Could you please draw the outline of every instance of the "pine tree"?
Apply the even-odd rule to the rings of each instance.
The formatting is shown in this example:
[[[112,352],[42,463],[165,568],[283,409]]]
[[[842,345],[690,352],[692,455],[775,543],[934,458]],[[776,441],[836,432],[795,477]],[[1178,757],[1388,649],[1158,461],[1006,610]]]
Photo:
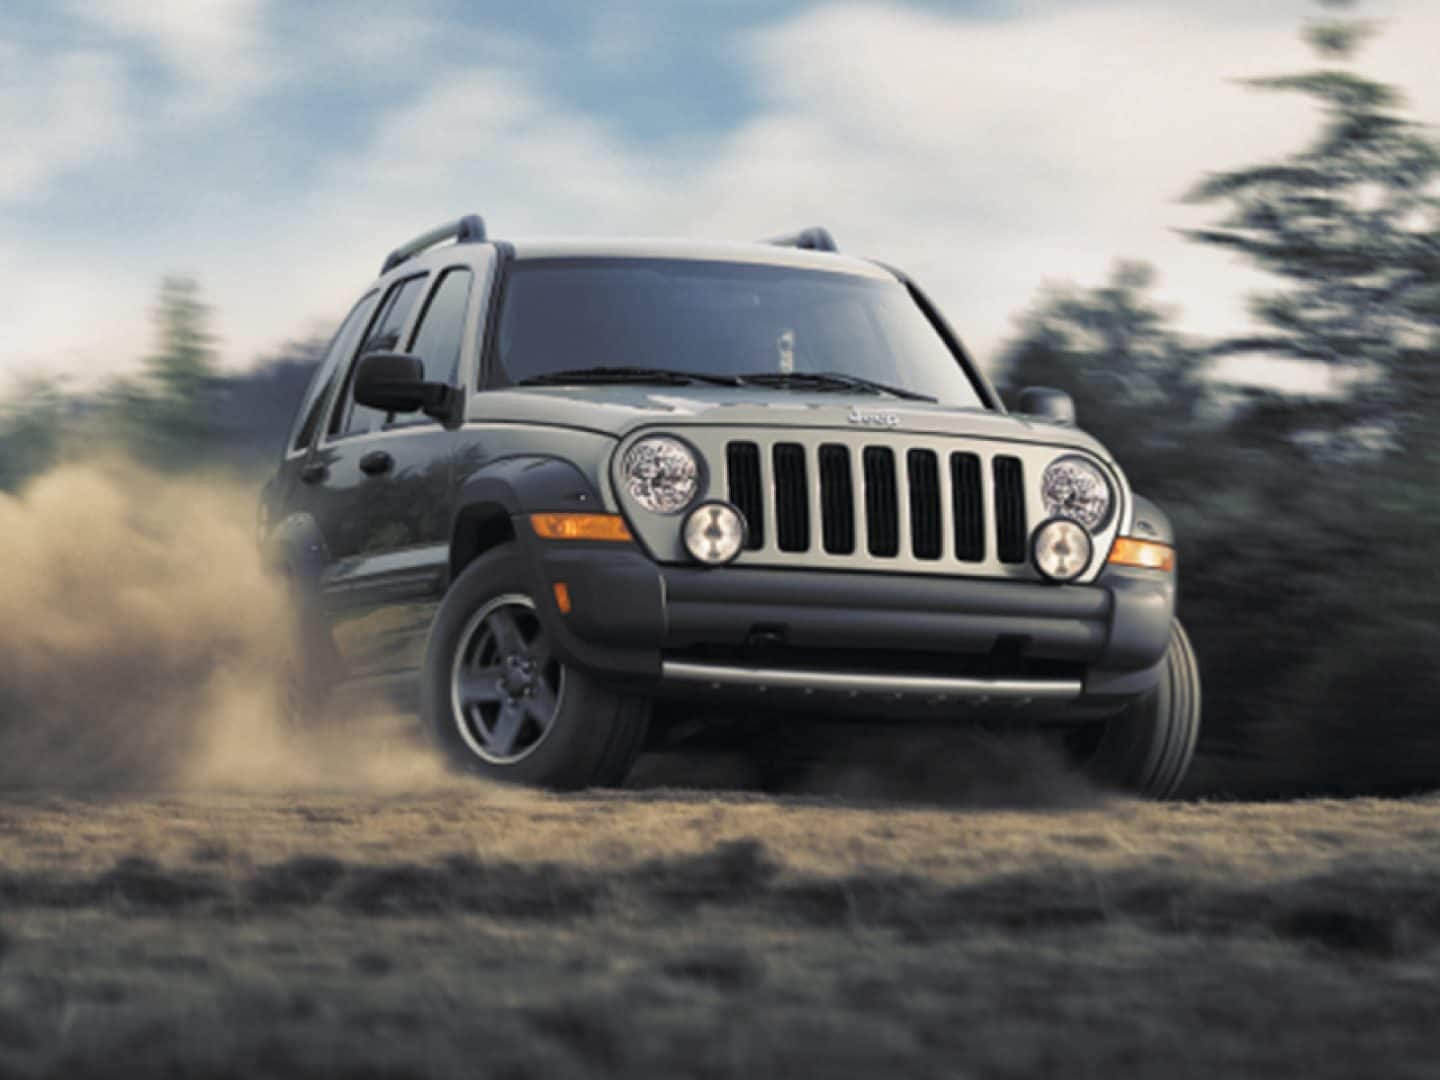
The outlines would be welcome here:
[[[67,411],[67,400],[59,384],[48,377],[32,376],[17,380],[6,401],[0,404],[0,491],[16,491],[32,478],[52,466],[60,457]]]
[[[1250,307],[1260,330],[1220,342],[1217,354],[1289,357],[1321,365],[1341,393],[1337,401],[1268,405],[1266,421],[1282,429],[1386,430],[1395,444],[1412,450],[1440,405],[1440,223],[1440,147],[1428,131],[1404,115],[1404,96],[1395,88],[1358,74],[1350,65],[1377,28],[1373,23],[1340,14],[1353,0],[1319,0],[1331,13],[1308,22],[1303,32],[1320,65],[1308,72],[1247,80],[1257,90],[1300,94],[1314,102],[1322,114],[1321,129],[1308,146],[1279,160],[1210,175],[1188,195],[1194,203],[1222,203],[1227,211],[1216,227],[1187,231],[1192,239],[1240,253],[1281,281],[1281,288],[1255,296]]]
[[[134,454],[151,465],[170,467],[191,464],[195,456],[209,449],[214,437],[214,409],[217,374],[213,335],[209,331],[210,308],[201,301],[197,282],[187,278],[170,277],[163,280],[155,313],[157,348],[145,361],[141,377],[116,382],[111,395],[120,432]]]

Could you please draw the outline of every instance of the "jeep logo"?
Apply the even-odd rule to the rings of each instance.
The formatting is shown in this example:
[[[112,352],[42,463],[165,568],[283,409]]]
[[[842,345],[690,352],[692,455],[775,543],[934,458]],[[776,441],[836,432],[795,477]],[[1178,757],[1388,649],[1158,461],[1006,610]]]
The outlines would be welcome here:
[[[900,422],[900,416],[894,412],[862,410],[855,406],[848,415],[848,421],[853,424],[893,428],[898,426]]]

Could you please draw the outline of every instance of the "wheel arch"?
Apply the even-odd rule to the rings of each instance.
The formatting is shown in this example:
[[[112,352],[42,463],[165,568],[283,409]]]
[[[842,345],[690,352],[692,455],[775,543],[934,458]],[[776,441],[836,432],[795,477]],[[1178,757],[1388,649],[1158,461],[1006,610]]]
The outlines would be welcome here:
[[[533,512],[598,510],[604,505],[597,490],[579,467],[563,458],[546,455],[522,455],[497,460],[476,471],[461,483],[458,492],[450,545],[449,580],[454,581],[471,562],[500,545],[519,539],[520,518]]]

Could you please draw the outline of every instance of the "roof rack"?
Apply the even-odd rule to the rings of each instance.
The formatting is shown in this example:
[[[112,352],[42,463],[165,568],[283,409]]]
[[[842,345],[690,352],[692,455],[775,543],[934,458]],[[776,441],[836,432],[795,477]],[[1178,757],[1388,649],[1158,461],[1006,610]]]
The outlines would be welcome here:
[[[777,237],[764,241],[772,245],[792,247],[807,250],[836,253],[839,249],[831,233],[824,227],[815,226],[803,229],[798,232]]]
[[[392,251],[386,258],[382,266],[382,275],[437,244],[453,239],[457,244],[486,242],[486,229],[482,218],[476,214],[469,214],[457,220],[437,227],[417,237]]]

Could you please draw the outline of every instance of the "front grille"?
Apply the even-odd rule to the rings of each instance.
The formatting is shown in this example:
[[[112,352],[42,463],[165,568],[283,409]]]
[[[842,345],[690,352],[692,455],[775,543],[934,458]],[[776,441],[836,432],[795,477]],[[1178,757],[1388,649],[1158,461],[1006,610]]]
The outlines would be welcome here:
[[[825,444],[819,450],[819,468],[821,492],[822,537],[824,549],[827,553],[837,555],[851,555],[855,549],[854,494],[849,450],[845,445]]]
[[[1026,517],[1023,482],[1023,466],[1018,458],[1010,456],[998,456],[993,459],[997,529],[997,554],[1002,563],[1023,563],[1026,558]]]
[[[758,446],[751,442],[731,442],[727,448],[727,468],[730,500],[743,514],[748,524],[745,548],[757,551],[764,546],[765,538],[762,487]]]
[[[936,453],[931,450],[915,448],[907,453],[909,481],[912,550],[915,557],[921,559],[939,559],[943,550],[943,528],[939,473]]]
[[[899,553],[899,529],[894,453],[889,447],[867,447],[863,453],[864,469],[866,526],[869,539],[868,551],[872,556],[892,558]]]
[[[914,571],[940,572],[953,563],[956,572],[1010,575],[1027,561],[1028,523],[1024,463],[1019,456],[953,449],[950,440],[908,438],[888,444],[869,439],[859,445],[821,440],[767,442],[762,438],[729,441],[725,446],[725,490],[750,523],[746,548],[757,555],[756,565],[805,554],[826,559],[828,565],[865,565],[873,560],[892,561]]]
[[[983,494],[979,454],[955,452],[950,455],[954,531],[957,560],[977,562],[984,560],[986,548],[984,526]]]
[[[804,448],[797,443],[778,443],[773,448],[774,465],[777,544],[782,551],[795,552],[806,551],[809,546],[809,490],[806,478],[806,458]]]

